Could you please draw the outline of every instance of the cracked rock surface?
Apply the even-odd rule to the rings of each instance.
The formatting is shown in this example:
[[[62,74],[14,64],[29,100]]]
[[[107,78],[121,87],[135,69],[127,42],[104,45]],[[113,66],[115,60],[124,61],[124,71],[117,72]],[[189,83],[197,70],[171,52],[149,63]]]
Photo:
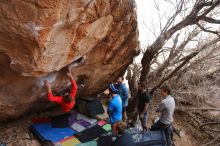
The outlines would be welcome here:
[[[42,85],[45,79],[49,80],[52,84],[53,91],[55,92],[60,90],[69,83],[65,73],[69,70],[77,80],[83,80],[85,86],[78,91],[78,96],[86,96],[97,93],[104,90],[110,82],[114,81],[117,77],[125,71],[128,65],[132,62],[138,51],[138,35],[136,11],[136,6],[134,0],[22,0],[1,0],[0,3],[0,94],[0,122],[11,118],[15,118],[25,113],[43,109],[54,104],[47,103],[45,90]]]

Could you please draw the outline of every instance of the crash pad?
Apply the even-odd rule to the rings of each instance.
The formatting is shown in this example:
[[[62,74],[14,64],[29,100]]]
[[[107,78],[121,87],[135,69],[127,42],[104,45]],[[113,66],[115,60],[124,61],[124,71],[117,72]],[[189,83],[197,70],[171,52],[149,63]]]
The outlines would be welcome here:
[[[75,146],[97,146],[97,141],[89,141],[91,142],[81,143],[80,143]]]
[[[81,143],[82,142],[83,143],[91,141],[95,139],[100,136],[106,132],[101,126],[97,125],[94,126],[85,130],[81,132],[76,134],[75,137],[79,139]]]
[[[134,141],[137,146],[153,145],[162,146],[166,146],[166,139],[165,135],[163,131],[151,131],[147,132],[144,132],[132,134],[133,141]]]
[[[88,128],[92,126],[90,123],[82,119],[80,120],[75,121],[82,126],[86,128]]]
[[[34,124],[30,127],[32,131],[37,137],[41,141],[49,140],[53,142],[57,142],[65,138],[73,135],[77,133],[77,131],[73,130],[74,129],[68,127],[64,128],[52,128],[52,126],[51,122],[47,123],[40,123]]]
[[[47,123],[51,121],[49,118],[33,118],[32,117],[31,122],[35,124],[38,123]]]
[[[75,146],[81,143],[78,139],[73,136],[72,136],[70,137],[69,137],[60,141],[55,144],[57,146]]]
[[[103,120],[99,121],[98,124],[100,126],[105,126],[103,125],[107,124],[107,122]]]
[[[107,130],[107,132],[111,130],[111,125],[109,124],[107,124],[102,127],[106,132]]]
[[[75,123],[70,127],[73,129],[77,131],[78,132],[80,132],[86,129],[86,128],[77,123]]]
[[[100,136],[98,140],[98,144],[96,145],[101,146],[111,146],[112,142],[112,136]]]
[[[77,120],[83,120],[87,122],[91,125],[93,125],[97,123],[97,119],[90,118],[86,116],[81,114],[77,114]]]

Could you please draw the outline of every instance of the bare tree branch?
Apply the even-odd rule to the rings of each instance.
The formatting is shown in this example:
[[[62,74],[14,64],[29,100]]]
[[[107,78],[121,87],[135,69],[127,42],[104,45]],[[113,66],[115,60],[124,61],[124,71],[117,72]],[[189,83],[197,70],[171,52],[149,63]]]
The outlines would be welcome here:
[[[219,33],[220,32],[216,31],[209,30],[205,28],[201,25],[199,23],[195,24],[202,30],[205,32],[207,32],[215,34],[219,37],[220,37]]]
[[[171,49],[170,54],[166,61],[164,61],[164,63],[158,68],[156,73],[155,73],[157,77],[161,77],[162,73],[167,67],[171,65],[171,66],[175,64],[180,62],[178,55],[181,51],[183,51],[186,45],[195,37],[201,32],[196,29],[198,28],[194,28],[194,29],[182,43],[177,47],[176,46],[176,45],[178,41],[176,37],[176,40],[174,40],[174,44],[172,50]]]
[[[189,62],[189,60],[190,60],[198,54],[198,53],[195,52],[185,57],[185,59],[180,65],[176,67],[177,68],[173,70],[168,76],[161,80],[159,84],[154,87],[150,92],[151,96],[153,94],[156,89],[160,87],[163,83],[173,77],[174,74],[178,72],[176,71],[179,71],[183,66]]]
[[[220,133],[219,133],[214,140],[210,142],[203,145],[201,146],[206,146],[212,144],[218,140],[219,140],[220,136]]]
[[[204,17],[200,19],[203,20],[207,22],[216,24],[220,24],[220,20],[215,19],[208,17]]]
[[[142,81],[146,81],[147,80],[147,76],[150,70],[150,68],[151,62],[154,57],[154,56],[163,46],[168,39],[176,32],[181,29],[186,27],[187,26],[198,23],[198,21],[202,19],[204,17],[212,10],[218,5],[220,4],[220,0],[216,0],[212,2],[197,1],[192,10],[187,17],[169,29],[168,30],[164,30],[164,32],[160,34],[153,44],[149,46],[142,59],[141,63],[143,67],[142,71],[141,72],[141,77],[140,77]],[[203,13],[202,15],[197,16],[201,9],[202,10],[202,9],[207,6],[209,6]]]
[[[188,55],[181,59],[179,60],[183,62],[181,63],[166,77],[159,82],[159,84],[158,84],[153,88],[152,89],[150,92],[151,96],[153,94],[156,89],[160,87],[163,83],[170,79],[184,66],[194,57],[199,54],[202,50],[206,49],[217,42],[220,41],[220,38],[217,38],[207,43],[202,46],[197,50]]]

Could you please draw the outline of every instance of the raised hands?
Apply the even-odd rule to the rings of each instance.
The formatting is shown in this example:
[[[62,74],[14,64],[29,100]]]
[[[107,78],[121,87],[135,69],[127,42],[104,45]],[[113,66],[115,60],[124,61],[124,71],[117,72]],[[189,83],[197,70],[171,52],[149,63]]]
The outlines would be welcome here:
[[[67,75],[72,81],[74,79],[71,73],[68,72]]]
[[[50,83],[46,80],[44,82],[45,89],[46,87],[49,93],[51,91],[51,87]]]

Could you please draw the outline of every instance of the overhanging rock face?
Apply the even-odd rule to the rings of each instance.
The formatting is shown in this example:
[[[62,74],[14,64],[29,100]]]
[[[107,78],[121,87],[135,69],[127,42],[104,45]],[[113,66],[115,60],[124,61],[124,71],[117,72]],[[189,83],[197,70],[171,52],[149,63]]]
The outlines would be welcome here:
[[[25,1],[17,0],[1,0],[0,3],[0,94],[0,121],[15,118],[26,112],[42,109],[51,105],[46,99],[46,93],[43,87],[43,80],[48,79],[52,84],[53,91],[58,91],[68,84],[68,80],[65,73],[69,70],[73,74],[75,78],[84,82],[85,87],[79,90],[78,95],[83,96],[90,95],[102,91],[111,82],[126,70],[127,66],[132,62],[134,56],[137,55],[138,37],[137,21],[135,4],[134,0],[29,0]]]

